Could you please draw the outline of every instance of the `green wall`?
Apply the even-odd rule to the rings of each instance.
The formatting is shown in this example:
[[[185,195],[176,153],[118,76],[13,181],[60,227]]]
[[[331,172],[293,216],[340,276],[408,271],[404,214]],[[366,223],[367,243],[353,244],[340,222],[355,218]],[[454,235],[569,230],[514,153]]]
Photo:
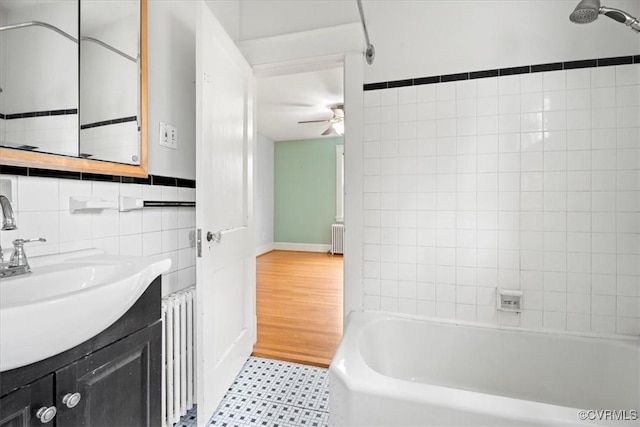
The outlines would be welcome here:
[[[275,181],[274,185],[275,199],[275,242],[319,244],[331,244],[331,224],[335,223],[336,175],[336,151],[335,146],[343,144],[343,138],[335,138],[289,141],[280,141],[275,143]]]

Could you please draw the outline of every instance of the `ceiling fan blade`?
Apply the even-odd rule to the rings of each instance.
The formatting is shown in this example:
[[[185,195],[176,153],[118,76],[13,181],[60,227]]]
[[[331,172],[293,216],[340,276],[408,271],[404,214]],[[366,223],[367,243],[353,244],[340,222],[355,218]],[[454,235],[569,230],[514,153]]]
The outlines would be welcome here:
[[[325,136],[330,135],[335,132],[334,131],[333,124],[332,124],[320,135]]]
[[[308,123],[315,123],[328,122],[331,120],[329,119],[326,119],[322,120],[314,120],[302,121],[298,121],[299,124]]]

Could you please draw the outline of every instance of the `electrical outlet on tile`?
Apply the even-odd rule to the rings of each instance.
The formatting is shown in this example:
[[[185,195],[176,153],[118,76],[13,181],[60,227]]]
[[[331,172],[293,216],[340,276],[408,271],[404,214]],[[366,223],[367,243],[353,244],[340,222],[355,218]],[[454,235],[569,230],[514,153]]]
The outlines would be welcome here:
[[[177,149],[178,135],[177,128],[161,121],[159,124],[159,144],[162,146],[173,149]]]

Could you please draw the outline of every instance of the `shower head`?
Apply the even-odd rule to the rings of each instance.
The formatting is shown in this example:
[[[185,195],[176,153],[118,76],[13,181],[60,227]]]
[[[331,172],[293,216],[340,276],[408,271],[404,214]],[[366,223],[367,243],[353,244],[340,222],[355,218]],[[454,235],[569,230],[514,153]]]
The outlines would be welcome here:
[[[572,22],[580,24],[590,23],[596,20],[600,14],[602,14],[616,21],[624,24],[636,32],[640,34],[640,21],[622,10],[601,6],[600,0],[581,0],[569,17]]]
[[[600,0],[582,0],[576,7],[574,11],[570,14],[570,20],[575,23],[583,24],[590,23],[596,20],[600,12]]]

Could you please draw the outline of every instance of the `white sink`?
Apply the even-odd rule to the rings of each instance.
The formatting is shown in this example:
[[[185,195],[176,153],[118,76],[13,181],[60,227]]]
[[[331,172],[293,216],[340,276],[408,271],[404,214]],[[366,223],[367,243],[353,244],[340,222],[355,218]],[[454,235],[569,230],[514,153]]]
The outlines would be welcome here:
[[[112,324],[130,308],[157,276],[168,270],[171,264],[171,259],[160,260],[142,257],[105,255],[102,251],[93,249],[62,254],[29,258],[32,273],[0,280],[0,371],[5,371],[39,361],[69,349],[98,334]]]

